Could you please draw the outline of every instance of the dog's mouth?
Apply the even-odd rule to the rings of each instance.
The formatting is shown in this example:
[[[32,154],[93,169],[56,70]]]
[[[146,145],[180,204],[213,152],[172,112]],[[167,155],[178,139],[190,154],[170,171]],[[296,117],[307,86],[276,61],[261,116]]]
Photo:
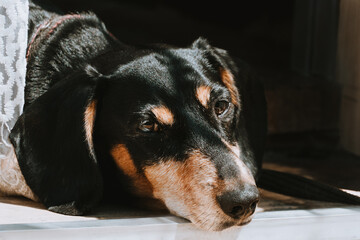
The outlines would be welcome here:
[[[243,226],[248,224],[252,221],[253,213],[255,212],[249,212],[242,215],[236,218],[231,217],[223,212],[221,209],[217,208],[216,211],[212,211],[212,213],[205,216],[202,214],[199,215],[195,214],[188,216],[188,219],[192,222],[198,227],[205,230],[216,231],[221,231],[226,229],[229,228],[237,226]]]
[[[230,221],[224,222],[223,223],[218,225],[215,229],[214,231],[220,231],[236,226],[244,226],[248,224],[252,221],[252,217],[249,217],[247,218],[237,222]]]
[[[205,211],[199,214],[197,212],[201,210],[199,209],[193,213],[185,214],[184,212],[180,212],[175,209],[171,209],[171,206],[168,206],[158,199],[148,199],[144,202],[145,201],[139,199],[141,206],[147,209],[152,210],[162,210],[160,211],[168,210],[173,214],[190,221],[199,228],[201,229],[213,231],[221,231],[232,227],[239,226],[243,226],[248,224],[252,221],[252,217],[253,213],[249,213],[235,219],[230,217],[222,212],[219,208],[214,212],[207,212]],[[176,203],[179,205],[183,205],[184,209],[186,204],[182,203]]]
[[[252,218],[248,218],[240,221],[230,221],[220,222],[217,224],[212,224],[210,228],[209,228],[205,226],[197,226],[199,227],[206,230],[215,231],[222,231],[229,228],[234,227],[240,227],[244,226],[248,224],[252,221]]]
[[[215,231],[220,231],[233,227],[240,226],[244,226],[248,224],[252,221],[252,216],[245,216],[239,219],[234,219],[220,213],[221,214],[210,215],[212,216],[206,216],[206,217],[201,215],[197,216],[192,215],[185,217],[189,220],[197,227],[204,230]]]
[[[218,173],[213,165],[209,163],[209,159],[200,153],[195,151],[185,162],[173,161],[166,161],[145,168],[144,173],[146,177],[151,184],[153,189],[153,197],[161,200],[166,206],[169,211],[175,215],[188,219],[198,227],[205,230],[220,231],[233,226],[241,226],[249,223],[257,205],[258,199],[258,191],[253,180],[245,183],[241,180],[235,179],[226,180],[219,178]]]
[[[249,224],[251,222],[252,218],[251,218],[249,219],[248,219],[242,222],[241,222],[236,226],[243,226]]]
[[[161,201],[172,214],[188,219],[198,227],[205,230],[218,231],[234,226],[241,226],[249,223],[257,205],[258,199],[258,191],[255,184],[255,181],[247,167],[240,160],[237,155],[233,157],[235,162],[231,163],[232,157],[220,167],[225,167],[229,171],[233,173],[226,176],[219,173],[221,171],[225,171],[215,165],[211,158],[205,155],[199,150],[194,150],[189,153],[188,158],[183,161],[177,161],[173,159],[165,159],[154,164],[144,167],[142,176],[138,174],[135,167],[129,163],[124,156],[130,155],[120,146],[113,151],[114,159],[118,155],[122,156],[119,166],[126,171],[128,176],[130,177],[135,188],[133,193],[139,197],[143,197],[157,199]]]

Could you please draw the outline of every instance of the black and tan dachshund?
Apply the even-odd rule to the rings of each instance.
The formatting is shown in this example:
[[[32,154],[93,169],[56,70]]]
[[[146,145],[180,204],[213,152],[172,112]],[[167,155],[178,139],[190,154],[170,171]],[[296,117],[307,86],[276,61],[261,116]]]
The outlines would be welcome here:
[[[266,136],[266,104],[262,85],[245,63],[231,56],[227,51],[211,46],[206,39],[200,38],[184,49],[162,45],[140,46],[130,46],[122,43],[109,33],[102,22],[94,14],[80,14],[60,15],[30,2],[29,32],[24,112],[11,132],[11,138],[21,170],[27,184],[40,202],[52,211],[65,214],[78,215],[87,213],[104,199],[127,203],[134,202],[158,208],[164,207],[174,214],[188,219],[200,228],[211,230],[220,230],[233,226],[244,225],[250,221],[259,200],[259,193],[256,183],[259,177]]]

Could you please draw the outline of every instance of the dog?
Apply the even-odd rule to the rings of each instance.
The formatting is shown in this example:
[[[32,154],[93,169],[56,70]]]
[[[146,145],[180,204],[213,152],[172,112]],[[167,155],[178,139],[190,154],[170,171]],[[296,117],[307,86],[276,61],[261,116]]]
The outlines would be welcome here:
[[[231,57],[226,51],[212,46],[204,38],[199,38],[186,48],[180,48],[163,45],[141,46],[129,46],[117,40],[93,13],[58,15],[31,1],[30,5],[29,36],[27,54],[27,67],[24,111],[13,128],[10,136],[21,171],[31,191],[49,210],[63,214],[78,215],[85,214],[95,207],[103,198],[128,202],[143,201],[154,207],[166,207],[171,213],[188,219],[200,228],[211,230],[220,230],[249,222],[259,200],[259,192],[256,186],[256,180],[264,148],[266,132],[266,111],[264,94],[260,81],[251,75],[245,63]]]
[[[259,191],[256,183],[259,179],[267,131],[266,102],[262,83],[244,62],[230,55],[227,51],[212,46],[203,38],[196,39],[190,46],[183,48],[164,45],[133,46],[122,43],[114,37],[93,13],[60,15],[33,1],[30,5],[29,32],[24,112],[19,118],[11,132],[10,136],[22,174],[35,199],[44,204],[50,211],[71,215],[81,215],[90,212],[104,199],[122,203],[136,203],[154,208],[165,208],[174,214],[189,220],[201,229],[216,231],[249,223],[259,201]]]

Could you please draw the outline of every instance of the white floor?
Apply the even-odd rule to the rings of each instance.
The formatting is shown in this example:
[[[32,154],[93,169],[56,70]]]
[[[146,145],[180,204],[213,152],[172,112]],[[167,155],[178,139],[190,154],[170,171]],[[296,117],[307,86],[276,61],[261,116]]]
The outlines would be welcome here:
[[[336,204],[327,204],[320,202],[298,200],[274,194],[265,194],[266,196],[251,223],[243,227],[237,227],[221,232],[207,232],[199,230],[185,220],[163,213],[153,213],[121,209],[109,207],[101,209],[92,216],[82,217],[65,216],[47,211],[39,204],[18,199],[6,198],[0,199],[0,240],[15,239],[139,239],[152,239],[156,240],[163,239],[193,239],[197,240],[206,239],[249,239],[253,240],[270,239],[293,239],[337,239],[341,240],[352,239],[360,239],[360,207],[355,207]]]

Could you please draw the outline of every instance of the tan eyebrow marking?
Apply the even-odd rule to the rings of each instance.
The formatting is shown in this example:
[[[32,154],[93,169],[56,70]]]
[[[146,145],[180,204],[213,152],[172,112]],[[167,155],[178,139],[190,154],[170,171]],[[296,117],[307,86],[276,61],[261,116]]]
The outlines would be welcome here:
[[[234,77],[232,73],[228,70],[223,68],[220,68],[221,79],[227,89],[230,91],[231,101],[235,106],[239,106],[240,104],[238,101],[239,95],[237,89],[235,85]]]
[[[201,86],[196,89],[196,97],[203,107],[204,106],[206,108],[210,99],[211,87],[207,86]]]
[[[159,122],[166,125],[172,125],[174,122],[174,116],[172,112],[167,107],[163,106],[158,106],[151,109],[151,110]]]

